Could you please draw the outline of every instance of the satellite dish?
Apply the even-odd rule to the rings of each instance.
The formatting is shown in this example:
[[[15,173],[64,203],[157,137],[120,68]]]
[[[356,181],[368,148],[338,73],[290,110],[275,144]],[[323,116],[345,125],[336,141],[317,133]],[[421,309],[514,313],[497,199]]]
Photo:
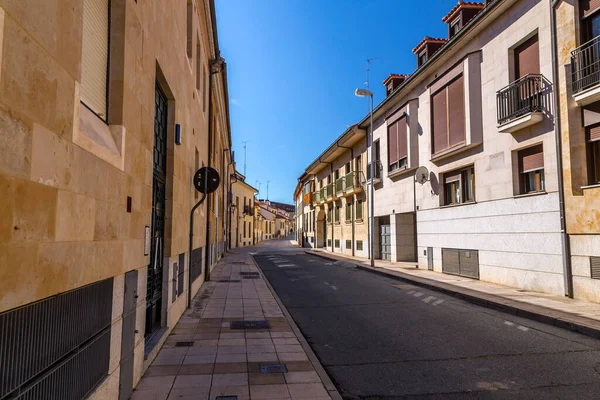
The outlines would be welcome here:
[[[415,180],[422,185],[430,179],[428,179],[429,173],[428,169],[425,166],[421,166],[416,170],[415,175]]]

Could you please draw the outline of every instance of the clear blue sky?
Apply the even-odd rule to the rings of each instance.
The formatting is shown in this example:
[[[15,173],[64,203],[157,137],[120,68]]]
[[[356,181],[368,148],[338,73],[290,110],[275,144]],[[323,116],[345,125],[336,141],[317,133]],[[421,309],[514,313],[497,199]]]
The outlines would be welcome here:
[[[365,85],[365,59],[377,57],[371,64],[371,88],[375,94],[375,104],[381,102],[385,95],[382,81],[391,73],[413,73],[416,62],[412,49],[424,36],[447,37],[447,27],[440,19],[456,4],[458,0],[426,0],[414,2],[403,0],[216,0],[216,6],[221,53],[227,62],[233,144],[238,170],[243,173],[244,158],[243,141],[247,141],[247,183],[254,185],[261,180],[261,198],[266,198],[266,182],[270,180],[269,199],[293,204],[293,192],[298,178],[309,164],[349,126],[357,122],[367,114],[367,100],[355,97],[354,89]]]

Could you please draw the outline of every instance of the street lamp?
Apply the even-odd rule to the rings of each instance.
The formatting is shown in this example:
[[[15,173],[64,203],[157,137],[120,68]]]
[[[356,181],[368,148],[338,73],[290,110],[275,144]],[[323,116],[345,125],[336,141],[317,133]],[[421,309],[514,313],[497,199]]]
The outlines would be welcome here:
[[[370,156],[370,161],[371,175],[370,173],[371,182],[369,190],[369,195],[370,199],[369,204],[369,251],[371,267],[374,267],[374,190],[375,168],[375,159],[373,138],[374,140],[373,131],[373,92],[367,89],[356,88],[355,95],[359,97],[370,97],[370,149],[371,147]]]

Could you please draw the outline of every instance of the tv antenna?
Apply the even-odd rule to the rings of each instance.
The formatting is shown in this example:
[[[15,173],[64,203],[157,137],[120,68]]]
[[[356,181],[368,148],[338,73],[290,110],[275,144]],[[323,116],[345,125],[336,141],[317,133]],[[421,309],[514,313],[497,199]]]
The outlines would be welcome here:
[[[415,175],[415,181],[422,185],[426,182],[429,181],[429,173],[428,169],[424,166],[421,166],[416,170]]]
[[[378,58],[376,57],[365,60],[367,61],[366,62],[366,81],[365,83],[366,89],[369,89],[369,76],[370,66],[370,62]]]
[[[270,181],[267,181],[266,183],[267,187],[267,191],[266,198],[267,202],[269,199],[269,185]]]
[[[246,162],[246,154],[247,154],[246,150],[248,141],[243,141],[244,155],[244,176],[246,176],[246,171],[247,167]]]
[[[262,183],[260,181],[256,180],[256,183],[258,187],[258,197],[260,197],[260,187]]]

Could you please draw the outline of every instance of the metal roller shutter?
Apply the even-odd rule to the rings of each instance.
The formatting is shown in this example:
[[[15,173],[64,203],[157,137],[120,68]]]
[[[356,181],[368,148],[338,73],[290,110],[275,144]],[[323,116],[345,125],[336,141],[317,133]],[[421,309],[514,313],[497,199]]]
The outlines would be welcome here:
[[[590,258],[591,276],[592,279],[600,279],[600,257],[591,256]]]
[[[583,16],[586,17],[592,14],[600,8],[600,0],[584,0],[580,2],[580,6],[583,12]]]
[[[82,54],[81,83],[81,101],[95,113],[106,121],[107,115],[107,89],[109,38],[109,0],[84,0],[83,13],[83,31]]]
[[[515,71],[515,78],[518,79],[528,74],[540,74],[539,45],[538,36],[535,35],[514,49]]]
[[[398,142],[397,144],[398,124],[394,123],[388,127],[388,156],[389,154],[388,164],[392,164],[398,161]]]
[[[598,125],[588,128],[589,130],[589,141],[591,142],[600,140],[600,125]]]
[[[459,257],[460,275],[466,277],[477,279],[479,279],[479,270],[478,251],[474,250],[459,250]]]
[[[449,129],[449,145],[450,147],[465,141],[465,114],[464,81],[462,74],[460,77],[448,85],[448,107]]]
[[[458,250],[452,249],[446,249],[442,248],[442,272],[452,274],[458,275],[460,271],[459,262],[459,255]]]
[[[519,156],[521,164],[521,171],[522,173],[538,170],[544,168],[543,149],[542,145],[540,144],[527,149],[525,149],[519,152]]]
[[[432,132],[433,136],[432,149],[432,153],[436,153],[448,147],[447,128],[447,107],[446,90],[443,89],[432,96],[432,114],[433,118],[432,123]]]
[[[407,123],[406,118],[401,118],[397,123],[398,129],[397,127],[398,138],[397,143],[398,141],[398,159],[403,159],[401,158],[407,157]]]

